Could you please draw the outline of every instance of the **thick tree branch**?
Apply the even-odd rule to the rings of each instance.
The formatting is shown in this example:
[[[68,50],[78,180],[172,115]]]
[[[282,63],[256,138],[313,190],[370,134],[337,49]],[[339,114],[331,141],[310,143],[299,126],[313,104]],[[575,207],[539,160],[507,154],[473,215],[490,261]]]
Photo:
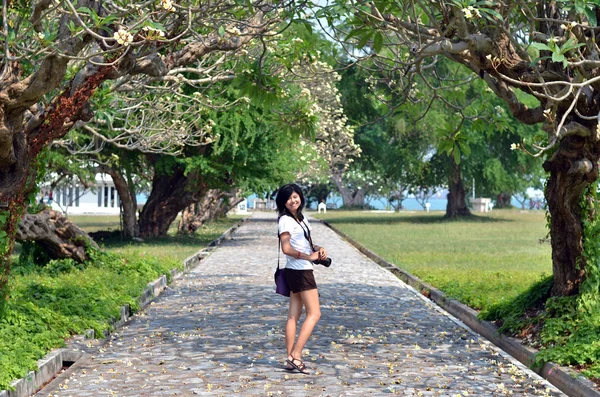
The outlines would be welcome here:
[[[575,136],[588,137],[592,136],[592,131],[587,127],[579,123],[575,122],[571,122],[561,128],[558,136],[558,140],[561,140],[567,136]]]
[[[265,21],[264,14],[262,11],[257,11],[256,15],[248,21],[246,29],[238,36],[230,36],[226,38],[220,36],[215,32],[211,33],[205,40],[193,42],[187,45],[181,50],[174,53],[168,56],[165,62],[168,69],[185,66],[192,64],[204,56],[215,51],[234,51],[241,48],[252,40],[255,36],[266,33],[274,23],[280,22],[277,20],[271,20]]]
[[[42,32],[42,26],[40,18],[43,12],[52,4],[52,0],[39,0],[33,7],[33,11],[30,20],[36,32]]]
[[[592,162],[588,159],[585,158],[580,160],[572,162],[570,167],[568,171],[569,174],[579,174],[586,175],[593,171],[593,166]]]
[[[63,81],[70,58],[78,55],[88,46],[92,38],[89,34],[77,35],[72,35],[69,25],[78,15],[62,14],[58,23],[59,30],[55,45],[51,53],[41,61],[36,71],[23,80],[15,82],[0,92],[0,103],[4,102],[8,110],[19,108],[28,108],[37,102],[49,92],[57,88]],[[80,8],[84,7],[94,11],[100,15],[101,2],[96,0],[81,0],[77,3]],[[43,0],[35,5],[34,11],[43,12],[47,0]]]
[[[496,79],[486,73],[484,76],[484,80],[496,95],[502,99],[508,106],[511,113],[518,120],[526,124],[537,124],[545,121],[544,113],[544,108],[541,106],[532,109],[520,102],[515,93],[512,87],[509,86],[502,81]]]

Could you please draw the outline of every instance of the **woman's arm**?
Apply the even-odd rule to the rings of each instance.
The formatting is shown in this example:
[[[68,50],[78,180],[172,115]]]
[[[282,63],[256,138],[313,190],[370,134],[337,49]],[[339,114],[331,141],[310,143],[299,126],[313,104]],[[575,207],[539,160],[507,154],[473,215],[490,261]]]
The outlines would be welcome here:
[[[303,259],[307,260],[312,261],[320,259],[319,251],[309,254],[301,252],[295,249],[291,246],[290,241],[291,237],[289,232],[285,232],[280,235],[281,246],[282,252],[286,255],[299,259]]]

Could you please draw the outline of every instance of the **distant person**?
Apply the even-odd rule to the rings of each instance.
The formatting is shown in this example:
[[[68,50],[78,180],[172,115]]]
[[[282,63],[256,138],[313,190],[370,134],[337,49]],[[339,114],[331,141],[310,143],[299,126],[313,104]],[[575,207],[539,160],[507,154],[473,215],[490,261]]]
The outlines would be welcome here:
[[[327,259],[327,251],[322,247],[313,244],[310,240],[310,225],[302,213],[305,203],[305,199],[299,186],[295,184],[289,184],[281,187],[278,192],[276,199],[278,214],[278,228],[282,251],[286,256],[285,279],[290,288],[290,300],[287,320],[285,328],[285,335],[287,355],[286,361],[288,370],[294,370],[306,374],[310,373],[302,360],[302,351],[321,315],[318,290],[316,282],[314,278],[312,261]],[[296,335],[297,325],[304,306],[306,310],[306,318],[302,324],[297,340]]]

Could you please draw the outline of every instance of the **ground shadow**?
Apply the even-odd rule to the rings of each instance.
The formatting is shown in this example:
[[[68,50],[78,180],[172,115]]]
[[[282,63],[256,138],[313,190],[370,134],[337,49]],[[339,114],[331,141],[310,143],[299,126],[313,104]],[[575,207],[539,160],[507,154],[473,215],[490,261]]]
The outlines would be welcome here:
[[[382,225],[389,224],[407,223],[412,224],[430,224],[463,222],[472,223],[485,223],[508,222],[514,222],[513,220],[492,218],[476,215],[472,215],[467,217],[453,218],[447,218],[443,216],[428,216],[424,215],[408,216],[399,215],[386,217],[375,215],[371,216],[353,216],[317,219],[331,223],[332,225],[339,224],[378,224]]]
[[[171,247],[175,245],[190,247],[192,246],[203,247],[208,245],[220,236],[220,234],[216,233],[212,236],[203,236],[202,238],[195,236],[171,236],[147,239],[140,241],[129,239],[123,239],[119,233],[106,238],[93,239],[96,241],[102,246],[106,248],[122,248],[131,246],[142,247],[146,246],[159,247]]]

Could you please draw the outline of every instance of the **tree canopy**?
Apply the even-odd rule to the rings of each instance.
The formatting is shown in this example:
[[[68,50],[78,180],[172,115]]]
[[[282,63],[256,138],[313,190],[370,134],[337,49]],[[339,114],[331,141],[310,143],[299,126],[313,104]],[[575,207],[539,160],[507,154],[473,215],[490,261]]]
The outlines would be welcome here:
[[[542,124],[546,134],[533,142],[513,142],[513,148],[526,150],[539,157],[545,156],[544,169],[550,173],[546,189],[546,197],[551,218],[551,237],[553,252],[554,295],[575,295],[586,276],[596,274],[596,264],[586,271],[586,260],[583,254],[583,219],[587,216],[581,205],[582,197],[597,178],[600,153],[600,136],[597,132],[600,109],[600,88],[598,75],[597,16],[600,10],[596,0],[527,2],[521,1],[495,2],[491,1],[457,0],[425,2],[332,0],[316,14],[328,22],[330,35],[354,58],[372,60],[376,67],[387,72],[387,77],[377,82],[388,87],[394,106],[400,106],[410,99],[411,89],[416,80],[422,80],[434,92],[430,100],[440,100],[439,92],[451,90],[463,80],[438,73],[442,59],[463,65],[473,73],[468,80],[481,79],[503,101],[514,118],[526,124]],[[537,98],[534,104],[524,99],[523,92]]]

